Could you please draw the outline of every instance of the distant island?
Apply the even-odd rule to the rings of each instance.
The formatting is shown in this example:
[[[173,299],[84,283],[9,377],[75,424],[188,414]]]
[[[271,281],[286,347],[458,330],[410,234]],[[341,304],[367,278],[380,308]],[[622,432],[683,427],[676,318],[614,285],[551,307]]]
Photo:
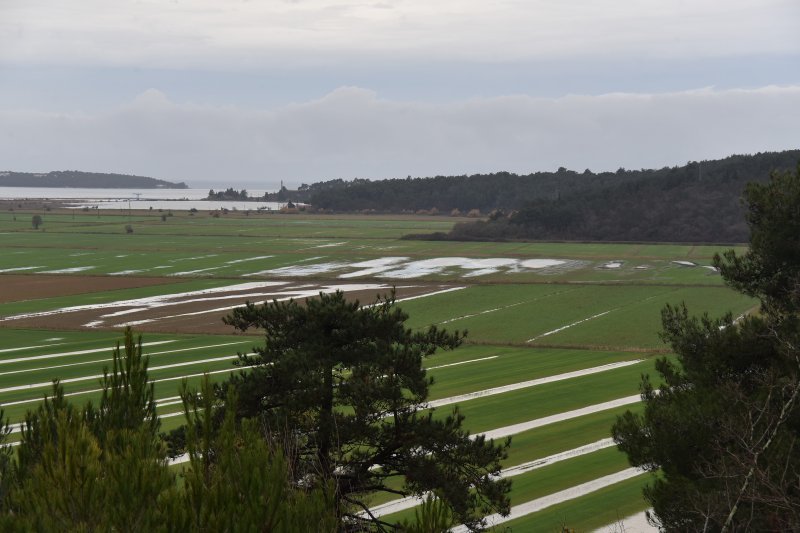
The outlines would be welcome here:
[[[144,176],[110,173],[97,173],[77,171],[53,171],[46,173],[33,173],[6,171],[0,171],[0,187],[31,187],[72,188],[145,189],[185,189],[190,188],[183,182],[176,183]]]

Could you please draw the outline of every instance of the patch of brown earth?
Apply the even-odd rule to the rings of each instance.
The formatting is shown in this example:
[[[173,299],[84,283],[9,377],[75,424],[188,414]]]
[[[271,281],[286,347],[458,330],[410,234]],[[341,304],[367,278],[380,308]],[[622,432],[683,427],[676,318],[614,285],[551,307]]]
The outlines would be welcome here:
[[[134,288],[164,284],[173,284],[177,281],[173,278],[143,277],[121,277],[77,275],[17,274],[0,274],[0,303],[4,303],[53,297],[100,292],[112,290]]]
[[[102,316],[128,309],[127,307],[81,310],[76,312],[68,312],[3,321],[0,327],[71,330],[81,329],[100,330],[118,330],[130,321],[137,332],[178,333],[199,334],[232,334],[237,332],[232,327],[224,324],[221,319],[232,312],[232,308],[244,305],[247,300],[262,303],[273,298],[247,298],[244,294],[239,298],[235,297],[240,291],[228,291],[208,295],[215,299],[204,300],[202,296],[192,296],[185,299],[200,301],[181,302],[180,298],[169,305],[147,309],[141,308],[129,313],[112,317]],[[412,286],[397,288],[396,298],[400,299],[423,295],[448,289],[450,286],[439,284],[416,284]],[[345,291],[346,298],[351,301],[356,299],[365,304],[374,303],[379,292],[382,296],[390,290],[370,290]],[[291,289],[292,285],[273,287],[276,293]],[[247,331],[248,334],[263,334],[259,330]],[[275,294],[275,298],[282,299],[281,294]],[[307,284],[303,284],[304,288],[313,289]],[[233,296],[229,299],[219,299],[226,296]]]

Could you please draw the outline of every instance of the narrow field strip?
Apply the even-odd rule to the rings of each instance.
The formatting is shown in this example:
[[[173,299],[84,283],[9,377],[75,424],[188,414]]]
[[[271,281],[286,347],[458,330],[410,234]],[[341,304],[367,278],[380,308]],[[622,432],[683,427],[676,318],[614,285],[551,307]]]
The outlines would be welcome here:
[[[434,408],[479,398],[513,391],[584,376],[633,365],[643,361],[642,359],[612,363],[595,367],[526,381],[517,383],[454,396],[431,401],[426,404],[430,408]]]
[[[300,299],[318,296],[320,292],[328,293],[338,291],[349,292],[368,289],[371,290],[382,290],[390,288],[386,285],[370,284],[364,285],[329,285],[307,290],[300,290],[298,289],[288,292],[267,293],[266,296],[286,294],[283,298],[273,298],[273,301],[283,302],[293,299]],[[234,304],[236,305],[165,316],[149,319],[130,321],[115,325],[114,327],[129,327],[152,323],[158,321],[216,313],[232,310],[242,306],[242,304]],[[412,300],[463,289],[467,287],[456,287],[395,300],[398,302]],[[120,311],[117,315],[122,314]]]
[[[405,302],[418,299],[441,294],[462,290],[468,288],[465,286],[461,286],[459,287],[455,287],[424,294],[397,299],[394,301],[398,302]]]
[[[437,324],[441,325],[448,324],[457,321],[504,310],[526,304],[538,301],[547,298],[578,290],[577,288],[571,288],[569,289],[555,292],[540,296],[532,299],[519,302],[486,310],[475,313],[460,316],[442,321]]]
[[[574,418],[639,402],[641,401],[641,396],[639,394],[631,396],[625,397],[553,415],[488,431],[470,436],[474,438],[481,434],[488,439],[498,439],[554,423]]]
[[[186,366],[190,366],[207,363],[236,359],[240,356],[235,355],[233,356],[226,356],[186,362],[177,363],[152,367],[147,368],[149,372],[166,369]],[[52,386],[52,379],[51,381],[0,388],[0,393],[4,393],[23,390],[48,387]],[[86,376],[61,380],[60,384],[71,383],[103,378],[103,374]]]
[[[198,296],[223,292],[240,291],[283,285],[287,282],[249,282],[184,292],[163,294],[154,296],[115,301],[102,303],[63,307],[58,309],[13,315],[0,319],[0,321],[8,321],[29,318],[36,318],[72,312],[122,307],[151,306],[157,306],[161,303],[170,301],[176,298]]]
[[[519,505],[513,506],[509,515],[505,517],[495,514],[486,517],[487,525],[491,527],[538,512],[547,508],[591,493],[614,484],[636,477],[645,473],[647,471],[637,468],[628,468],[628,469],[593,480]],[[469,533],[469,529],[462,525],[449,530],[453,533]]]
[[[462,365],[472,363],[490,360],[500,357],[498,355],[494,355],[480,358],[463,361],[452,363],[436,366],[426,368],[426,370],[432,370]]]
[[[529,343],[539,339],[562,331],[572,327],[586,322],[606,315],[612,312],[620,309],[622,307],[618,307],[613,309],[605,311],[577,321],[567,325],[560,327],[537,336],[526,340],[526,343]]]
[[[4,376],[21,373],[26,373],[63,368],[106,362],[114,360],[111,358],[94,360],[43,367],[33,368],[28,368],[12,371],[0,372],[0,376]],[[241,341],[237,342],[231,342],[218,344],[171,350],[150,353],[146,354],[149,358],[155,355],[160,355],[176,353],[181,353],[203,349],[215,348],[239,344],[249,343],[251,341]]]
[[[28,350],[42,348],[46,348],[65,344],[67,343],[60,343],[48,344],[42,345],[28,346],[13,348],[0,349],[0,353],[4,353]]]
[[[151,379],[149,382],[156,383],[186,379],[195,377],[199,377],[227,372],[235,372],[245,370],[242,368],[230,367],[232,368],[227,369],[203,372],[199,373],[155,379]],[[42,397],[36,397],[8,402],[0,403],[0,408],[38,402],[42,401]],[[88,390],[84,390],[65,393],[63,397],[69,397],[102,392],[102,389],[90,389]]]
[[[105,347],[105,348],[82,350],[41,355],[0,360],[0,364],[6,364],[56,358],[95,353],[106,352],[114,349],[111,347]],[[142,347],[160,345],[177,342],[177,340],[164,340],[162,341],[157,341],[142,343]]]
[[[576,448],[531,461],[502,470],[497,478],[506,478],[522,474],[569,459],[610,447],[614,445],[613,439],[608,438]],[[422,503],[428,497],[427,493],[421,496],[410,496],[391,501],[371,508],[370,512],[377,517],[384,516],[412,508]],[[367,516],[367,512],[361,512],[360,516]]]

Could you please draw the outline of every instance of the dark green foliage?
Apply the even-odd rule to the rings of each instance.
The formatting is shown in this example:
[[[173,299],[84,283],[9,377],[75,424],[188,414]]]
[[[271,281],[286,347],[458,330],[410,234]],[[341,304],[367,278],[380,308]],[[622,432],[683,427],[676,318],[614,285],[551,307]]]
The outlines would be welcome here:
[[[37,174],[21,172],[8,172],[0,178],[0,187],[46,187],[101,188],[160,188],[185,189],[189,187],[183,182],[176,183],[148,177],[132,175],[111,173],[97,173],[78,171],[53,171],[46,174]]]
[[[296,462],[293,473],[298,480],[334,483],[337,506],[349,527],[358,527],[365,497],[380,490],[404,494],[433,491],[444,501],[459,522],[477,525],[486,513],[508,511],[510,482],[493,478],[498,471],[508,443],[498,446],[479,437],[471,440],[462,426],[463,417],[456,411],[445,420],[434,420],[431,414],[422,412],[431,382],[422,366],[422,358],[431,355],[439,348],[456,348],[463,337],[434,328],[413,332],[403,325],[408,316],[395,306],[393,296],[363,307],[357,302],[347,302],[341,292],[307,300],[304,306],[292,301],[240,307],[224,320],[238,329],[263,328],[266,334],[266,346],[255,349],[256,355],[240,355],[240,363],[252,369],[232,379],[228,386],[238,392],[238,416],[247,418],[258,417],[273,435],[285,435]],[[387,486],[387,480],[399,474],[405,478],[405,486],[400,492]]]
[[[189,391],[184,383],[181,395],[187,415],[187,446],[190,464],[184,475],[184,489],[185,499],[182,506],[186,512],[181,521],[173,524],[177,531],[267,531],[277,533],[291,533],[304,531],[335,532],[338,525],[330,488],[305,490],[293,486],[289,474],[290,466],[284,454],[271,445],[257,420],[242,420],[238,427],[235,415],[237,399],[234,394],[228,394],[225,403],[228,407],[219,427],[215,422],[215,416],[222,403],[215,398],[214,389],[206,376],[199,391]]]
[[[222,201],[233,200],[238,201],[255,199],[257,198],[250,198],[245,188],[240,191],[229,188],[224,191],[219,191],[215,192],[212,188],[208,193],[207,200]]]
[[[746,218],[751,231],[749,252],[743,256],[737,256],[733,250],[724,253],[724,258],[716,257],[715,262],[730,285],[743,293],[760,298],[770,315],[781,320],[795,316],[800,309],[800,233],[800,166],[793,172],[777,172],[772,174],[769,184],[749,183],[745,193],[747,200]]]
[[[681,167],[611,173],[573,175],[560,178],[554,174],[551,182],[542,177],[528,178],[530,191],[511,184],[506,187],[514,193],[498,204],[485,207],[504,207],[518,210],[508,218],[456,225],[447,238],[459,240],[501,240],[516,239],[693,242],[744,242],[747,238],[747,227],[739,196],[747,181],[762,181],[774,169],[791,170],[800,158],[800,150],[778,153],[767,153],[750,156],[732,156],[722,160],[690,163]],[[439,198],[434,193],[429,192],[421,196],[430,204]]]
[[[613,427],[614,438],[633,464],[662,473],[644,492],[662,525],[669,531],[709,530],[800,531],[800,361],[798,307],[800,260],[797,249],[800,226],[800,171],[774,174],[769,184],[748,186],[745,195],[748,206],[748,222],[751,228],[751,249],[742,257],[731,251],[715,259],[727,284],[761,300],[761,315],[734,321],[731,315],[718,319],[691,317],[685,307],[666,307],[663,312],[664,337],[678,356],[677,364],[663,358],[656,366],[663,383],[656,392],[646,376],[642,384],[645,413],[640,416],[627,412]]]
[[[164,521],[159,504],[166,493],[175,486],[174,478],[167,469],[164,448],[157,434],[159,422],[156,416],[152,384],[148,383],[147,358],[142,355],[141,344],[134,341],[132,331],[126,329],[124,356],[118,345],[114,351],[111,371],[105,369],[99,406],[88,405],[80,410],[65,400],[62,386],[54,383],[53,396],[45,399],[35,412],[29,412],[23,425],[17,463],[14,471],[15,485],[7,500],[8,510],[15,517],[13,522],[24,529],[51,531],[67,529],[134,531],[157,529]]]
[[[0,513],[2,513],[6,501],[13,482],[14,453],[12,448],[8,446],[2,446],[6,441],[11,430],[7,419],[3,410],[0,408]]]
[[[42,225],[43,221],[41,216],[39,215],[33,215],[32,220],[32,226],[34,230],[38,229],[40,225]]]
[[[27,414],[15,460],[11,447],[0,447],[0,531],[115,531],[126,532],[157,531],[334,531],[338,521],[324,490],[304,490],[291,483],[288,464],[282,453],[268,443],[253,421],[235,425],[232,411],[212,440],[207,419],[216,410],[206,377],[202,396],[183,390],[182,396],[188,413],[190,461],[181,487],[167,465],[165,447],[156,434],[159,428],[152,387],[147,374],[148,361],[129,329],[125,333],[124,355],[118,345],[114,352],[112,369],[104,371],[102,395],[98,407],[76,408],[64,398],[63,388],[55,382],[52,397],[46,398],[36,411]],[[0,445],[7,439],[7,423],[0,426]]]
[[[441,500],[437,499],[429,495],[419,507],[415,509],[415,522],[404,521],[402,529],[405,533],[447,533],[455,524],[453,516],[447,507]]]

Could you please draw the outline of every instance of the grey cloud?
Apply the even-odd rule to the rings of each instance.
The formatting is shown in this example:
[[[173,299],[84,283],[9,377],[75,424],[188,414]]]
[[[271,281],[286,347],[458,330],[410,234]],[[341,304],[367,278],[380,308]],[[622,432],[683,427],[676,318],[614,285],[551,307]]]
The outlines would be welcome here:
[[[701,90],[661,94],[616,94],[538,98],[521,95],[469,100],[444,104],[380,100],[373,91],[345,86],[318,100],[276,108],[268,111],[174,103],[157,90],[150,90],[110,113],[68,114],[0,110],[0,166],[15,170],[75,169],[126,172],[224,185],[275,182],[281,179],[294,184],[338,177],[380,178],[499,171],[525,172],[554,169],[562,165],[576,170],[657,167],[741,153],[800,147],[800,136],[792,110],[800,107],[800,86],[770,87],[751,90]]]

